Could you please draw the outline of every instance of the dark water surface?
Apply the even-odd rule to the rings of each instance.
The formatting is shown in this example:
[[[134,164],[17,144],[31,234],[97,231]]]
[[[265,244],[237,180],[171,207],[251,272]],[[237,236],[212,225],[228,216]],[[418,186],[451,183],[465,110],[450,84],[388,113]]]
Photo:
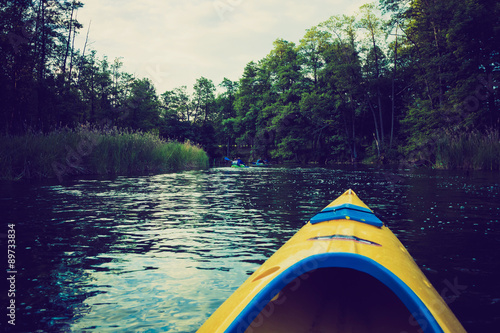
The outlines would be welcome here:
[[[8,224],[15,224],[16,246],[16,327],[7,324],[7,284],[2,291],[1,330],[17,332],[194,332],[227,297],[315,213],[348,188],[352,188],[389,226],[407,248],[436,288],[445,298],[468,332],[497,332],[500,324],[500,183],[498,174],[478,173],[471,174],[430,171],[395,172],[369,168],[228,169],[220,168],[207,171],[107,180],[79,180],[64,184],[0,184],[0,208],[3,223],[0,238],[1,252],[7,254]],[[8,268],[5,258],[2,271]]]

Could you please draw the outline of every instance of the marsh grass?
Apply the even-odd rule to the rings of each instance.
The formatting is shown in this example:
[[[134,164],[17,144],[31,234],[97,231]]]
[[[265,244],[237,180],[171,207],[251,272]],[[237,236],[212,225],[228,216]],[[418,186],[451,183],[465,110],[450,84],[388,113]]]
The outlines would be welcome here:
[[[75,130],[64,129],[45,134],[30,132],[22,136],[0,137],[0,178],[6,180],[54,178],[61,178],[74,175],[135,175],[170,172],[197,169],[203,169],[208,167],[208,156],[201,148],[188,142],[182,143],[171,141],[166,141],[159,137],[157,133],[146,133],[115,128],[103,130],[87,126],[82,126]]]
[[[485,133],[481,133],[477,131],[467,133],[462,133],[453,135],[449,135],[442,138],[437,142],[436,161],[437,168],[452,169],[489,170],[500,170],[500,135],[498,131],[489,131]]]

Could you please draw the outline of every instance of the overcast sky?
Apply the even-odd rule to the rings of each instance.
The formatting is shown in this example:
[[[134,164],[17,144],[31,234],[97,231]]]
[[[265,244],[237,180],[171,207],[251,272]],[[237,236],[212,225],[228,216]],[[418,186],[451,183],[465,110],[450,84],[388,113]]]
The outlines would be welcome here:
[[[158,94],[182,86],[187,86],[190,92],[197,79],[203,76],[213,81],[216,86],[226,77],[234,81],[239,80],[247,63],[261,60],[272,50],[274,42],[278,37],[298,44],[306,30],[326,20],[331,16],[345,14],[352,15],[361,5],[370,1],[364,0],[166,0],[83,0],[84,6],[78,13],[78,19],[84,26],[77,38],[77,48],[82,49],[89,24],[91,22],[88,47],[97,51],[99,58],[105,55],[112,61],[119,56],[124,64],[123,70],[140,78],[149,77],[156,87]]]

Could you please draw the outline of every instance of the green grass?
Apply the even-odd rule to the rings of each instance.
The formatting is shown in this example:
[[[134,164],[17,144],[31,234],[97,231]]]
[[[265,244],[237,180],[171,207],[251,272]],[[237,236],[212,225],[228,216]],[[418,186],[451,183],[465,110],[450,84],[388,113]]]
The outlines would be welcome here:
[[[497,131],[489,131],[485,133],[481,133],[477,131],[446,136],[437,141],[436,164],[437,168],[452,169],[494,170],[500,170],[500,133]]]
[[[0,137],[0,179],[9,180],[55,178],[61,179],[69,176],[82,175],[136,175],[172,172],[196,169],[203,169],[208,167],[208,156],[201,148],[188,142],[182,143],[164,140],[155,133],[145,133],[114,128],[106,131],[96,129],[89,126],[82,126],[75,130],[59,130],[47,134],[33,133],[28,133],[22,136]]]

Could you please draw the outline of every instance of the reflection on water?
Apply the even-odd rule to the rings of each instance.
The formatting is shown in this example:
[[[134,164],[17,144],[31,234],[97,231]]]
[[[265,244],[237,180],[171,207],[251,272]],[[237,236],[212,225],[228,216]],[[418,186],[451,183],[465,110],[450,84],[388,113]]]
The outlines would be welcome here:
[[[194,332],[215,309],[267,258],[298,230],[308,218],[348,188],[352,188],[389,226],[406,246],[439,292],[443,292],[451,307],[469,332],[489,332],[500,323],[500,288],[497,282],[500,277],[499,184],[494,174],[475,174],[471,176],[441,172],[413,173],[396,173],[375,169],[221,169],[207,171],[107,180],[81,180],[68,184],[21,185],[1,184],[0,207],[8,223],[16,223],[18,250],[17,263],[21,270],[18,276],[19,291],[16,297],[18,306],[16,332],[52,332],[56,331],[115,332],[148,331]],[[450,283],[457,286],[455,294],[445,290]]]

